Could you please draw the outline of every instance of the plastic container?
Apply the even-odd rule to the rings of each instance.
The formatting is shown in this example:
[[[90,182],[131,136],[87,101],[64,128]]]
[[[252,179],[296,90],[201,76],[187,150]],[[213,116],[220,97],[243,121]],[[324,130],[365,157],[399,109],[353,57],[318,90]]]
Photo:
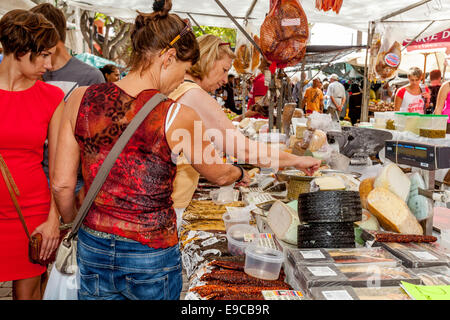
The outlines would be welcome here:
[[[237,201],[236,196],[236,192],[238,197],[239,191],[233,189],[234,185],[234,184],[226,187],[222,187],[218,189],[210,191],[210,196],[213,202],[217,205],[224,205],[232,202]]]
[[[383,129],[385,129],[387,120],[385,112],[374,112],[374,128]]]
[[[234,212],[232,217],[231,213],[227,213],[223,214],[223,220],[225,225],[226,231],[232,226],[238,224],[249,224],[251,217],[249,213],[245,211],[241,211],[243,212]]]
[[[420,115],[419,131],[419,135],[423,137],[430,138],[446,138],[446,130],[448,118],[448,115]]]
[[[419,135],[419,129],[420,125],[421,115],[417,113],[410,113],[405,115],[406,119],[405,128],[405,130],[415,134],[418,135]]]
[[[258,229],[248,224],[237,224],[230,227],[227,232],[228,248],[229,253],[234,256],[245,255],[245,249],[252,243],[245,241],[245,234],[259,234]]]
[[[406,116],[408,113],[401,112],[397,112],[396,114],[395,112],[394,118],[395,126],[397,131],[404,131],[406,126]]]
[[[268,280],[275,280],[279,278],[279,276],[284,257],[283,253],[280,251],[265,247],[253,245],[249,245],[245,250],[245,256],[246,254],[244,272],[251,276],[261,279]]]

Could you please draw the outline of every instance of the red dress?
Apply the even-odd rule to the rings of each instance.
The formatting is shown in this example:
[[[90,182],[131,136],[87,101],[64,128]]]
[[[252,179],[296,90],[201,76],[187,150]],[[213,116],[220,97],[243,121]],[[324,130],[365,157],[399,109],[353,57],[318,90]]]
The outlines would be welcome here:
[[[63,91],[57,87],[38,81],[31,88],[21,91],[10,91],[0,90],[0,153],[3,157],[19,190],[20,194],[17,198],[28,227],[30,233],[47,219],[50,206],[50,192],[47,180],[42,167],[44,141],[47,137],[48,127],[54,112],[65,96]],[[0,174],[0,282],[30,278],[42,274],[47,268],[28,262],[28,239],[14,207],[7,188],[2,176]]]

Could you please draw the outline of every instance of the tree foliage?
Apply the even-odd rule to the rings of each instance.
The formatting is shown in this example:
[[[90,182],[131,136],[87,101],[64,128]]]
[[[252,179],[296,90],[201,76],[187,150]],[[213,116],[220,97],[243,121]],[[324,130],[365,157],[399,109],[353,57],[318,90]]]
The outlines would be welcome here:
[[[198,26],[193,26],[193,30],[196,37],[198,37],[204,34],[211,34],[217,36],[223,40],[225,42],[229,42],[233,48],[235,47],[236,43],[236,31],[235,29],[227,28],[215,27],[205,26],[201,26],[201,30]]]

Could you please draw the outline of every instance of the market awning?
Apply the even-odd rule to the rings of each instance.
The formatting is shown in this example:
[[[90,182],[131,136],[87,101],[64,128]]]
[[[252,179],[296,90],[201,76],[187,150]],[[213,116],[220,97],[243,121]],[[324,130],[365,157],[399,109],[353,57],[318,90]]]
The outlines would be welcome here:
[[[403,42],[403,46],[407,46],[407,52],[415,51],[419,50],[423,52],[433,52],[438,50],[436,49],[444,49],[441,51],[447,51],[447,53],[450,53],[450,28],[443,31],[428,37],[421,38],[412,42],[410,40],[406,40]]]
[[[34,3],[30,0],[1,0],[0,3],[0,16],[4,15],[7,12],[14,9],[22,9],[27,10],[31,8],[37,4]]]
[[[362,31],[368,31],[368,21],[375,21],[388,17],[394,12],[407,8],[416,3],[424,3],[422,5],[395,16],[387,19],[385,23],[393,24],[405,34],[405,38],[414,38],[428,25],[430,20],[435,22],[424,32],[422,36],[428,36],[448,28],[450,21],[450,1],[438,0],[418,0],[374,1],[344,0],[341,10],[338,15],[333,12],[325,12],[315,9],[315,0],[300,0],[310,23],[332,23]],[[236,28],[234,24],[217,4],[215,0],[191,1],[193,0],[173,0],[172,12],[176,13],[185,18],[193,17],[201,25]],[[110,15],[131,22],[136,17],[136,10],[144,12],[151,12],[153,1],[145,0],[67,0],[68,5],[78,6],[83,9],[95,11]],[[254,0],[221,0],[222,4],[241,24],[246,17],[256,26],[260,26],[269,10],[269,0],[256,0],[253,8]]]

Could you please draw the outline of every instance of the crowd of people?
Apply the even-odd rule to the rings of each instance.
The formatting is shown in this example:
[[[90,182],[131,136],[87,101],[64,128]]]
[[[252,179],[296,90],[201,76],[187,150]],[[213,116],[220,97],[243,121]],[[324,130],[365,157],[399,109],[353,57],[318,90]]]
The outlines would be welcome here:
[[[113,166],[92,205],[78,233],[77,260],[80,277],[79,300],[113,299],[179,299],[182,287],[182,268],[178,242],[179,218],[192,197],[199,175],[219,186],[249,182],[249,174],[239,164],[223,162],[223,153],[232,156],[243,162],[265,167],[294,167],[311,175],[319,168],[321,161],[310,157],[297,156],[249,139],[242,135],[225,115],[220,104],[212,95],[219,88],[232,81],[228,74],[235,56],[229,45],[211,34],[196,38],[188,21],[171,12],[171,0],[156,0],[151,13],[138,13],[131,32],[131,56],[127,75],[119,79],[114,68],[104,67],[101,71],[71,57],[64,46],[66,22],[61,10],[49,4],[41,4],[30,10],[11,10],[0,19],[0,41],[3,51],[3,60],[0,64],[0,165],[2,176],[0,180],[0,282],[13,281],[13,299],[41,299],[46,288],[47,266],[33,263],[28,259],[28,239],[24,226],[33,234],[42,234],[40,258],[47,259],[58,247],[61,224],[71,223],[103,162],[121,135],[146,103],[158,94],[168,97],[157,105],[135,132]],[[14,192],[24,218],[23,225],[13,201]],[[203,134],[208,128],[217,135],[206,138]],[[197,134],[199,123],[202,134]],[[180,144],[180,131],[184,134]]]

